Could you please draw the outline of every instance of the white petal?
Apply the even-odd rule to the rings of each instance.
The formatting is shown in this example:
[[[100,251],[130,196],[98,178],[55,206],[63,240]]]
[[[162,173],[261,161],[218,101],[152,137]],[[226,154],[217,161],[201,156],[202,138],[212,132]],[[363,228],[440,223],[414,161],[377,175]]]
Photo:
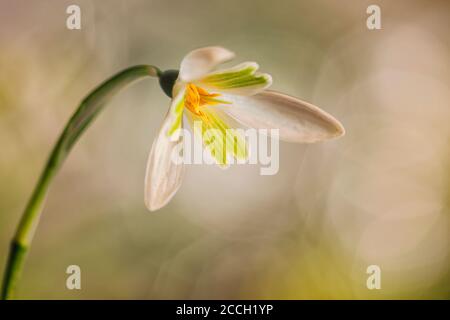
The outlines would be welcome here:
[[[185,56],[181,63],[179,77],[183,82],[189,82],[198,79],[202,77],[212,70],[218,65],[234,58],[234,53],[224,48],[220,47],[206,47],[198,49],[192,51]]]
[[[234,103],[228,106],[223,106],[223,110],[242,124],[250,128],[263,129],[279,129],[280,139],[291,142],[311,143],[341,136],[345,134],[344,128],[339,121],[329,114],[317,107],[311,104],[290,96],[273,91],[265,91],[253,96],[244,96],[224,95],[222,100],[231,101]]]
[[[154,142],[148,159],[145,180],[145,204],[150,211],[154,211],[166,205],[171,199],[180,187],[184,173],[184,167],[182,163],[178,164],[174,163],[171,158],[173,151],[178,144],[182,142],[182,135],[172,135],[172,138],[167,134],[174,121],[174,117],[171,109],[168,113],[159,132],[158,136]],[[172,103],[172,106],[177,105]]]

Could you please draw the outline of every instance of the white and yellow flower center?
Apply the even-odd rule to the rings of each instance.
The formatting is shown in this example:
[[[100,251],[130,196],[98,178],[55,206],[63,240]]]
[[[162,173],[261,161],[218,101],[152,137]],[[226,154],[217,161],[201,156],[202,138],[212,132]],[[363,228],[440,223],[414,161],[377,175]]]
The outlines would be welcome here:
[[[172,123],[167,132],[168,135],[176,138],[173,134],[182,127],[183,110],[187,108],[186,116],[196,134],[201,136],[205,146],[216,160],[218,164],[226,164],[229,157],[240,159],[245,159],[248,155],[245,137],[240,133],[233,131],[232,126],[233,120],[219,108],[211,106],[227,105],[233,109],[232,102],[226,99],[231,95],[255,95],[271,85],[272,80],[269,74],[257,73],[258,65],[252,62],[246,62],[229,69],[212,72],[197,80],[188,82],[177,81],[173,89],[174,98],[171,109],[173,117]],[[193,125],[198,120],[200,129],[196,131]]]
[[[216,98],[222,96],[217,93],[210,93],[204,89],[195,85],[192,83],[187,83],[186,90],[184,100],[184,105],[189,111],[198,116],[205,116],[201,109],[203,107],[216,105],[221,104],[232,104],[224,100],[218,99]]]

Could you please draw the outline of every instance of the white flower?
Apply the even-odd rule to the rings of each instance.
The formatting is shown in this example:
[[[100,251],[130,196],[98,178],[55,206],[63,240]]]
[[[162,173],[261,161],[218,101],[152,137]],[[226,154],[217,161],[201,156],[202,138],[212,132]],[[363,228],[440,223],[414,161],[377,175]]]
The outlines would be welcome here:
[[[179,74],[172,91],[172,99],[170,107],[159,133],[154,142],[148,159],[145,182],[145,203],[149,210],[154,211],[166,205],[177,191],[181,184],[184,172],[184,165],[171,162],[171,154],[182,138],[178,129],[183,127],[183,114],[191,124],[195,121],[202,121],[203,133],[208,129],[217,129],[224,132],[230,124],[237,122],[243,126],[258,129],[279,129],[280,140],[302,143],[311,143],[341,136],[345,133],[343,126],[332,116],[313,105],[282,93],[266,90],[273,83],[270,75],[257,72],[258,66],[255,62],[246,62],[229,69],[213,71],[216,66],[234,58],[234,53],[222,47],[208,47],[195,50],[186,55],[181,63]],[[226,155],[213,155],[218,164],[224,164],[229,156],[238,158],[247,156],[245,140],[242,136],[237,138],[237,148],[229,148],[225,145]],[[205,147],[220,149],[225,142],[216,139],[211,144],[205,143]]]

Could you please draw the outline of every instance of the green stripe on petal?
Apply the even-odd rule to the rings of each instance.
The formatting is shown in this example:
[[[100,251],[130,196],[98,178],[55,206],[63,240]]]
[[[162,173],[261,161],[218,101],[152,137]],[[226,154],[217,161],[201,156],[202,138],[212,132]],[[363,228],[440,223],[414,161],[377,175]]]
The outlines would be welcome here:
[[[223,70],[211,73],[203,78],[199,83],[200,86],[205,86],[210,89],[222,91],[232,91],[236,94],[249,95],[255,94],[265,89],[271,85],[272,79],[270,75],[263,73],[257,73],[258,65],[253,62],[246,62],[230,69]]]
[[[234,67],[234,68],[219,71],[211,73],[201,80],[202,82],[211,83],[216,83],[229,80],[238,78],[243,77],[254,74],[259,68],[258,64],[251,62],[246,62]]]
[[[218,165],[227,165],[227,160],[225,140],[225,130],[218,125],[211,116],[211,112],[204,112],[204,116],[201,117],[203,128],[203,139],[205,146],[216,161]]]
[[[240,130],[234,129],[230,127],[214,112],[208,112],[208,117],[215,127],[221,130],[224,137],[225,137],[226,151],[227,155],[229,155],[237,159],[247,159],[248,155],[247,145],[244,136]]]
[[[199,116],[191,113],[187,113],[192,129],[193,127],[194,134],[200,137],[205,148],[210,154],[215,161],[219,166],[224,166],[227,164],[226,153],[222,151],[224,150],[224,143],[222,131],[216,128],[205,114],[203,116]],[[201,123],[201,130],[195,125],[195,121]]]
[[[167,132],[167,136],[172,136],[176,131],[176,130],[181,128],[183,114],[184,106],[184,89],[183,91],[179,93],[173,101],[169,111],[171,114],[173,120]]]
[[[209,152],[212,157],[219,166],[227,166],[231,158],[242,160],[248,159],[248,150],[245,138],[245,135],[242,130],[231,128],[227,123],[227,121],[233,121],[225,114],[216,112],[216,111],[206,109],[202,111],[202,115],[198,115],[188,112],[186,114],[195,135],[200,136],[204,146]],[[197,126],[193,124],[197,121],[201,123],[201,129]]]
[[[256,75],[251,75],[239,78],[233,79],[227,80],[229,81],[224,81],[217,85],[217,88],[222,89],[226,89],[239,88],[258,85],[265,85],[270,84],[271,78],[266,74],[254,74]]]
[[[169,129],[168,132],[168,136],[172,136],[175,132],[177,129],[181,128],[182,117],[182,113],[179,113],[173,122],[173,123]]]

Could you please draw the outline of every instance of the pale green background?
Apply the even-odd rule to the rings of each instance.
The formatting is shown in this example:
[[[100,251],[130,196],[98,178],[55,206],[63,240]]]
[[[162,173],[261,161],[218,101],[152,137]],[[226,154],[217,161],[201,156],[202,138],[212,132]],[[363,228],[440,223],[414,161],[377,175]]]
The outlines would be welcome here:
[[[169,206],[156,213],[147,212],[143,203],[143,180],[147,155],[169,103],[155,80],[145,80],[120,95],[81,139],[53,184],[19,287],[18,298],[70,299],[253,298],[301,299],[310,298],[449,298],[449,137],[449,1],[302,1],[224,0],[142,1],[0,1],[0,270],[3,270],[10,238],[51,148],[69,116],[86,93],[105,78],[130,65],[145,63],[176,69],[184,54],[197,47],[219,44],[237,52],[236,63],[252,59],[275,78],[273,88],[308,100],[339,118],[347,129],[345,138],[316,145],[281,144],[279,174],[274,176],[260,176],[258,166],[239,166],[226,171],[210,166],[191,166],[181,189]],[[82,7],[82,31],[70,31],[65,28],[66,6],[76,3]],[[65,268],[72,263],[82,268],[82,291],[70,291],[65,288]],[[374,2],[382,8],[382,31],[369,31],[366,27],[366,7]],[[383,289],[370,291],[366,288],[366,267],[372,264],[381,265]]]

